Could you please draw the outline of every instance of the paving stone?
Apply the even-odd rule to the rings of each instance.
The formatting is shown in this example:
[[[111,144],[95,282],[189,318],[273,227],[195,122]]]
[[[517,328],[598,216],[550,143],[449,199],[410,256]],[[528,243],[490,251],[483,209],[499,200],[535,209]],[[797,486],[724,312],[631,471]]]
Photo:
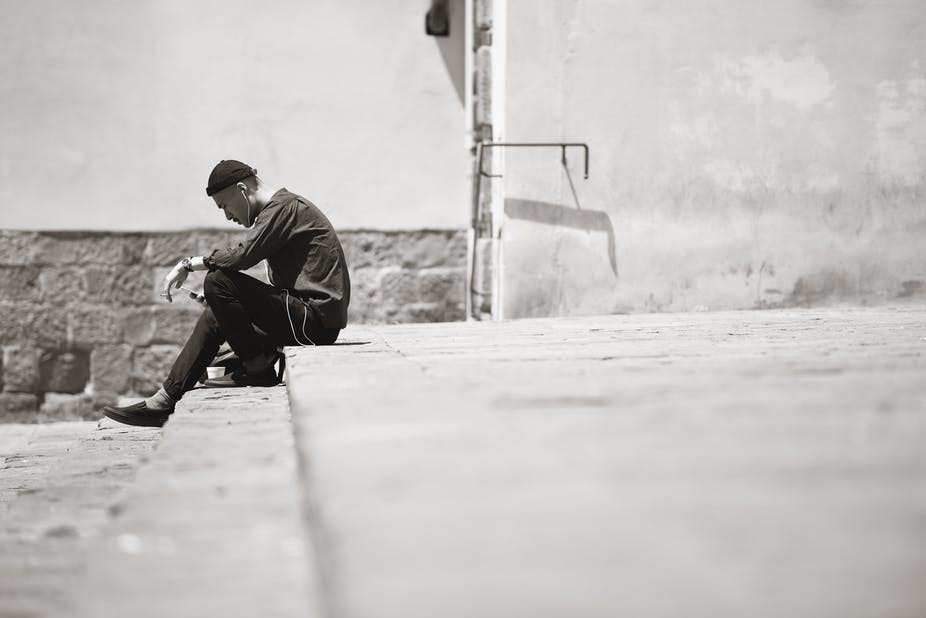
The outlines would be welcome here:
[[[40,426],[31,424],[5,424],[0,431],[0,461],[5,461],[7,457],[14,455],[18,452],[28,443],[31,436],[37,431]]]
[[[839,309],[614,316],[505,322],[349,327],[335,346],[288,351],[288,380],[305,483],[308,516],[331,614],[339,616],[801,616],[915,616],[926,606],[926,558],[918,541],[926,536],[926,462],[921,454],[926,431],[926,306],[907,306],[894,309]]]
[[[160,434],[159,430],[130,428],[122,426],[97,429],[96,421],[28,426],[29,430],[17,425],[0,426],[0,584],[0,616],[74,616],[74,581],[85,572],[87,549],[113,516],[109,505],[117,502],[123,490],[132,480],[142,457],[149,455]]]

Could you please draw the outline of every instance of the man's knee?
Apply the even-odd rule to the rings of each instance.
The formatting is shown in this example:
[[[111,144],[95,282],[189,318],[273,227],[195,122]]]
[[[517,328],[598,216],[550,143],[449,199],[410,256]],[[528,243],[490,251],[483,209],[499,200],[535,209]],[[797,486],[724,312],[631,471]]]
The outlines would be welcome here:
[[[231,277],[226,272],[219,270],[214,270],[207,273],[204,280],[203,292],[207,302],[218,295],[228,295],[233,289],[234,285]]]
[[[210,308],[207,304],[197,320],[194,330],[194,337],[196,333],[220,333],[220,327],[217,319],[211,307]]]

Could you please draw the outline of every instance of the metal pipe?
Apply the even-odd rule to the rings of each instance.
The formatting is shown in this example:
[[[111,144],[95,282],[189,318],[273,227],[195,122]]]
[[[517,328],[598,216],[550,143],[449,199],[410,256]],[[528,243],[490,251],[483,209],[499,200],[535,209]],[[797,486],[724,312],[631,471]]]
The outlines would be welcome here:
[[[587,143],[581,142],[482,142],[477,145],[479,165],[478,170],[480,175],[491,177],[501,177],[501,175],[494,175],[486,173],[482,167],[482,159],[481,152],[483,148],[506,147],[526,148],[541,147],[556,147],[561,149],[563,159],[565,159],[565,154],[566,148],[574,147],[583,149],[584,157],[584,179],[588,179],[589,175],[589,163],[590,155]]]
[[[481,302],[477,304],[474,297],[481,297],[486,294],[476,289],[477,255],[478,242],[479,238],[478,228],[481,217],[481,205],[482,177],[501,178],[503,174],[490,174],[484,170],[484,154],[486,148],[561,148],[561,162],[566,171],[570,186],[578,208],[580,208],[575,190],[568,170],[566,154],[567,148],[582,148],[584,156],[584,179],[589,179],[589,167],[590,153],[587,143],[581,142],[477,142],[476,147],[476,167],[474,179],[472,214],[472,260],[470,266],[469,296],[470,300],[470,317],[474,317]]]

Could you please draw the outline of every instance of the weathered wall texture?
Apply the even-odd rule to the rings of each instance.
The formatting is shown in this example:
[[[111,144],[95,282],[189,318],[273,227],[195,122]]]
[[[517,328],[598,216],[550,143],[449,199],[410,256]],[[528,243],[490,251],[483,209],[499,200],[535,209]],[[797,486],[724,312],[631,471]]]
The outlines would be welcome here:
[[[619,275],[610,274],[603,233],[510,218],[504,223],[505,315],[622,311],[748,308],[835,301],[868,302],[923,294],[926,277],[926,15],[922,1],[706,0],[690,3],[611,0],[507,0],[506,133],[506,140],[578,139],[589,142],[592,152],[591,179],[582,181],[578,155],[569,157],[582,209],[605,211],[613,223]],[[556,151],[527,154],[508,151],[505,156],[505,194],[509,199],[532,200],[573,208],[573,199]]]
[[[451,37],[438,39],[424,34],[424,16],[430,4],[424,0],[345,2],[341,0],[277,0],[256,5],[250,1],[190,2],[183,0],[84,0],[80,2],[0,0],[0,229],[173,230],[217,225],[203,189],[212,166],[222,158],[238,158],[253,164],[270,183],[302,192],[325,210],[337,228],[465,228],[468,215],[468,174],[463,97],[464,27],[463,0],[451,1]]]
[[[185,232],[148,234],[0,232],[0,343],[3,353],[0,362],[0,421],[44,420],[94,416],[94,409],[125,394],[145,395],[155,392],[201,311],[200,306],[182,297],[169,304],[159,296],[164,274],[184,255],[199,254],[233,240],[239,235],[219,231],[197,230]],[[349,317],[351,322],[414,322],[458,320],[464,318],[465,233],[448,231],[341,231],[340,235],[351,271],[352,293]],[[202,273],[193,273],[187,286],[201,291]],[[263,263],[248,272],[263,279]]]

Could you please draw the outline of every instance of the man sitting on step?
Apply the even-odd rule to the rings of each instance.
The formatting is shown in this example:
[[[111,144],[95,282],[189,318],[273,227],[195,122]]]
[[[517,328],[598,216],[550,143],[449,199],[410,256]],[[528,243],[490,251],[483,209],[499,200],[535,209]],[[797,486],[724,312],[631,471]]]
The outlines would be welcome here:
[[[214,250],[209,255],[184,258],[165,276],[164,295],[171,302],[171,290],[181,286],[191,271],[206,270],[204,295],[206,307],[157,394],[131,406],[103,408],[107,417],[129,425],[162,426],[183,394],[194,387],[225,341],[242,361],[242,368],[224,377],[205,380],[206,387],[271,386],[281,381],[273,366],[279,358],[280,345],[331,345],[346,324],[351,285],[342,246],[330,222],[314,204],[284,188],[272,192],[249,165],[233,160],[223,160],[211,171],[206,192],[229,219],[251,230],[237,246]],[[242,273],[262,260],[266,260],[271,286]]]

